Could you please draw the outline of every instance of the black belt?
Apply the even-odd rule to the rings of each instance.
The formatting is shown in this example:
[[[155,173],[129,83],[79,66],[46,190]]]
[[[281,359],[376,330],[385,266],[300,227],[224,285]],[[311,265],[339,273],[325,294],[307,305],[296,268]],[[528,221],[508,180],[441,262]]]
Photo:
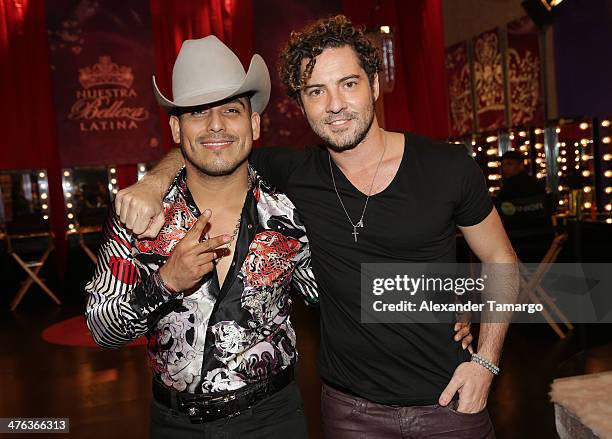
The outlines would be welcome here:
[[[294,378],[294,367],[290,366],[282,371],[262,381],[246,386],[234,391],[224,392],[217,392],[213,394],[194,394],[183,392],[179,392],[169,389],[158,381],[153,380],[153,397],[159,403],[171,409],[177,410],[188,415],[192,423],[202,423],[235,416],[251,408],[259,402],[286,387]]]

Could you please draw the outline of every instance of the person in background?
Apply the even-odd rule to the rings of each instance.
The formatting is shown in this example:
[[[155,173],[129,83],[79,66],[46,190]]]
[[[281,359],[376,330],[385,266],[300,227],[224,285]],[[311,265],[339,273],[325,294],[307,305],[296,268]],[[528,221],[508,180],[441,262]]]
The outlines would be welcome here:
[[[547,193],[544,184],[538,179],[527,172],[524,162],[524,156],[516,151],[507,151],[501,158],[502,186],[495,199],[495,204],[500,212],[506,230],[514,248],[520,259],[524,262],[536,262],[540,261],[548,249],[554,237],[554,230],[551,217],[553,211],[551,198]]]
[[[502,187],[497,195],[497,199],[501,201],[509,201],[515,199],[546,194],[545,186],[536,178],[527,172],[524,162],[524,156],[520,153],[516,151],[508,151],[502,155],[501,160]]]

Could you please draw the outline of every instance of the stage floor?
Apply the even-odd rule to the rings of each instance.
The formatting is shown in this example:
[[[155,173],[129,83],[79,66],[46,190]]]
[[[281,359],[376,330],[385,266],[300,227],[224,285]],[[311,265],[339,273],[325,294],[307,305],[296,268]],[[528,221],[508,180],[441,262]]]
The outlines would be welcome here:
[[[78,289],[79,281],[60,297],[65,302],[62,307],[54,306],[38,289],[32,289],[14,314],[8,311],[8,305],[13,289],[3,288],[0,318],[0,417],[70,417],[71,437],[97,439],[113,437],[147,438],[148,432],[150,373],[143,344],[117,350],[103,350],[95,347],[58,345],[46,342],[40,334],[51,325],[83,313],[83,295]],[[612,369],[612,358],[608,355],[601,355],[602,349],[588,349],[609,344],[612,340],[612,331],[609,325],[579,325],[571,336],[562,342],[547,325],[513,326],[506,342],[501,375],[494,383],[489,403],[489,409],[499,439],[555,438],[554,410],[548,396],[549,386],[553,378]],[[319,426],[320,388],[315,366],[319,340],[318,313],[307,308],[297,299],[293,318],[296,329],[300,354],[299,381],[312,438],[322,438]]]

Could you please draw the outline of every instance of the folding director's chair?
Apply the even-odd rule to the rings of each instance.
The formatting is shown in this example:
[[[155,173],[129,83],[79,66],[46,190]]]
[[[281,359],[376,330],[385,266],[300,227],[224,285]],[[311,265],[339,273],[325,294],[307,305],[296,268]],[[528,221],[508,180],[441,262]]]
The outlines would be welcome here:
[[[39,274],[53,250],[53,235],[49,228],[50,207],[47,174],[45,170],[19,170],[17,171],[3,171],[0,175],[0,190],[2,194],[3,214],[1,219],[3,232],[5,238],[7,251],[27,276],[11,302],[10,308],[13,312],[20,303],[30,288],[36,283],[56,304],[60,305],[61,301],[46,284]]]
[[[569,331],[575,329],[572,324],[555,303],[548,293],[542,287],[540,283],[550,268],[550,264],[554,263],[567,241],[567,233],[562,233],[555,236],[551,245],[543,258],[536,268],[531,271],[521,262],[519,262],[520,280],[520,287],[519,302],[523,303],[527,300],[532,303],[545,305],[541,313],[547,322],[560,338],[564,339],[566,335],[554,317],[554,315],[564,324]]]

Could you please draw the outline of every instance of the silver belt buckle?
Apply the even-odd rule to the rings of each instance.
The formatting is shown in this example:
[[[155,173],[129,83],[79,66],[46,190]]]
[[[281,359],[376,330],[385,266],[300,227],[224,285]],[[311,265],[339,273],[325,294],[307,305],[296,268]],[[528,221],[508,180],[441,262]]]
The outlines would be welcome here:
[[[187,409],[187,413],[190,419],[191,423],[198,424],[213,421],[219,419],[237,416],[241,412],[237,412],[225,415],[224,405],[236,399],[236,395],[229,395],[224,397],[219,397],[203,401],[191,400],[193,401],[183,402],[183,406]],[[210,407],[217,404],[217,408]]]

